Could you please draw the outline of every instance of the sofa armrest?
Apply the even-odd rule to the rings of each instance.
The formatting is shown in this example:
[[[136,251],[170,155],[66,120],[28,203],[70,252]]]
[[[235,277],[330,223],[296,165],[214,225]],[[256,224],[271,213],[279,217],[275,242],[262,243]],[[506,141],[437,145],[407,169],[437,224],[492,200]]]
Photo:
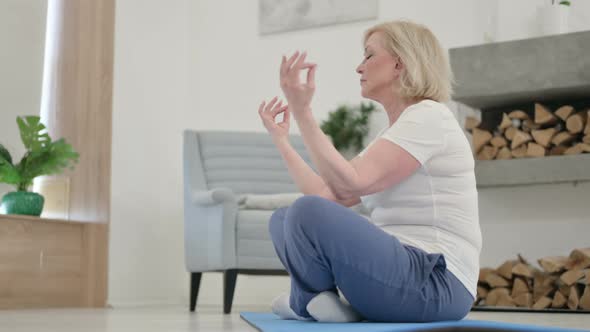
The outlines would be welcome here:
[[[192,195],[192,203],[197,205],[206,206],[210,206],[220,204],[227,202],[235,202],[237,199],[235,195],[232,190],[225,188],[218,188],[207,191],[194,191]]]
[[[206,191],[185,191],[184,217],[185,253],[185,263],[188,272],[200,272],[229,269],[237,266],[236,260],[235,233],[237,219],[238,205],[235,194],[229,189],[222,188]]]

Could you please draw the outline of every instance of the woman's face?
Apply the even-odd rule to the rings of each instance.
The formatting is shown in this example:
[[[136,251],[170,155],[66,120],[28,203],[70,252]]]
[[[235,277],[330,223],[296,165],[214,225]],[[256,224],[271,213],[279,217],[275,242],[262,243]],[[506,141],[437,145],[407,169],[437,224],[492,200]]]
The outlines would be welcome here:
[[[397,86],[397,82],[402,68],[399,58],[393,56],[383,48],[381,41],[381,32],[375,32],[368,37],[365,46],[364,58],[361,64],[357,67],[356,71],[360,74],[361,94],[363,97],[377,101],[384,100],[384,96],[390,96],[392,93],[392,87]]]

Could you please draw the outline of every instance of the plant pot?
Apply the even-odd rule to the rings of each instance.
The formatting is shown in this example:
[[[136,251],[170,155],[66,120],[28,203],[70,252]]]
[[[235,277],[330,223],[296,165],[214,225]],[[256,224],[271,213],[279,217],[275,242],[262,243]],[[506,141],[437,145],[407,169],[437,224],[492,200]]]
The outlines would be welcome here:
[[[10,192],[4,195],[2,199],[2,204],[4,208],[6,214],[30,215],[35,216],[40,216],[42,212],[44,203],[44,198],[43,196],[33,192],[21,191],[15,192]]]

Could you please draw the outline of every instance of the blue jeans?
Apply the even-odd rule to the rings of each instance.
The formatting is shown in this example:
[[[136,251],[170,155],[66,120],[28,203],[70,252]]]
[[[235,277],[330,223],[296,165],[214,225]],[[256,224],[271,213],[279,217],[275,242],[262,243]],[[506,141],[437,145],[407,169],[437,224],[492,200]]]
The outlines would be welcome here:
[[[305,308],[310,300],[320,292],[340,290],[353,308],[367,320],[382,322],[425,322],[462,319],[470,311],[474,298],[457,278],[447,270],[443,254],[429,254],[420,249],[400,243],[398,239],[382,230],[350,209],[318,196],[303,196],[287,208],[281,208],[274,212],[269,223],[269,230],[276,252],[289,274],[291,282],[290,305],[294,312],[303,317],[311,317]]]

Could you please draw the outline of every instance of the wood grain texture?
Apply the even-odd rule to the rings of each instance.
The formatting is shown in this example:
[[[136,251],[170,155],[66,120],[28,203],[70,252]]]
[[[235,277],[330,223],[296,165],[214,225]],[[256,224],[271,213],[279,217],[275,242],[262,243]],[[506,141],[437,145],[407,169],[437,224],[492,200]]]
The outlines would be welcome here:
[[[113,68],[113,58],[115,6],[114,0],[81,0],[77,1],[55,0],[49,4],[48,24],[53,28],[52,43],[46,52],[45,80],[41,116],[52,138],[65,138],[80,154],[79,162],[73,171],[67,170],[64,175],[70,177],[69,218],[86,223],[77,225],[78,229],[80,266],[80,283],[71,281],[73,285],[79,285],[80,289],[75,298],[80,299],[79,306],[102,307],[106,306],[108,270],[108,235],[110,215],[110,200]],[[55,283],[58,290],[63,284]]]
[[[97,226],[92,224],[40,219],[41,218],[4,215],[0,215],[0,308],[71,307],[86,306],[85,295],[85,285],[89,277],[86,265],[87,260],[84,239],[85,228]]]

